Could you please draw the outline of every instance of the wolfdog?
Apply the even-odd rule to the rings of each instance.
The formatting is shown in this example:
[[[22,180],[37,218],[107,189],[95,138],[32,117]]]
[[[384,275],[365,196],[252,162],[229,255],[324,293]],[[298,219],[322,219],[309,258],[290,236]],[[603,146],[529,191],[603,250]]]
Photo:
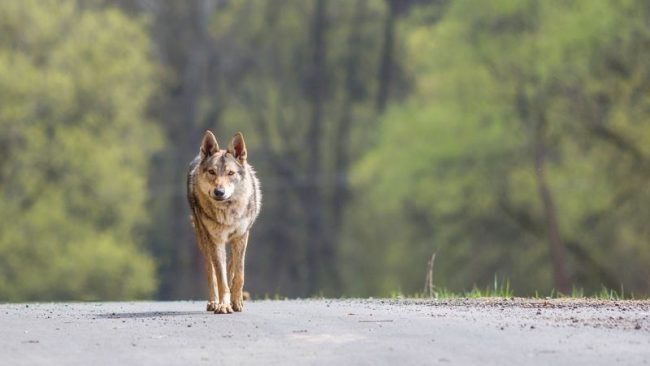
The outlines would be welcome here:
[[[235,134],[226,150],[220,150],[214,134],[206,130],[200,148],[199,153],[190,164],[187,180],[187,195],[191,211],[191,219],[198,245],[203,256],[208,283],[208,299],[207,310],[222,314],[243,311],[243,294],[245,254],[250,230],[260,211],[261,205],[260,184],[252,167],[247,161],[247,153],[244,139],[241,133]],[[230,245],[230,259],[226,268],[226,245]]]

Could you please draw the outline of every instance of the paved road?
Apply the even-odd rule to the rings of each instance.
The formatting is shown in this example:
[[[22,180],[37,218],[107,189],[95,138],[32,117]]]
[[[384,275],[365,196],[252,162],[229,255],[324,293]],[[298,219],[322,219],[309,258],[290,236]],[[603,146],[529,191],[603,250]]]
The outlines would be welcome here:
[[[203,312],[204,302],[174,302],[0,304],[0,365],[7,365],[168,365],[232,365],[251,364],[382,365],[650,365],[650,302],[611,302],[551,300],[492,299],[486,300],[417,301],[413,300],[307,300],[247,302],[243,313],[220,315]]]

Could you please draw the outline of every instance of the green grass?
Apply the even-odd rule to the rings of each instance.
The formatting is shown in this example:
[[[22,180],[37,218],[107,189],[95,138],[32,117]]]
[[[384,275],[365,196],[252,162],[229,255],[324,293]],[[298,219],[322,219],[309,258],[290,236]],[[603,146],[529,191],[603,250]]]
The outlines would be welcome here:
[[[625,299],[625,295],[624,290],[625,289],[621,288],[621,292],[619,293],[616,291],[611,289],[607,289],[605,286],[601,286],[601,291],[595,294],[594,297],[598,299],[609,300],[620,300]],[[634,299],[634,297],[633,293],[630,298]]]
[[[406,298],[417,299],[442,299],[485,298],[499,298],[526,297],[536,299],[545,299],[549,298],[554,299],[564,298],[581,299],[616,300],[632,300],[637,299],[633,293],[625,293],[623,286],[620,290],[610,289],[604,286],[598,291],[587,294],[584,289],[574,286],[569,294],[564,294],[552,289],[546,295],[536,290],[532,296],[528,294],[522,295],[515,293],[508,278],[500,278],[495,274],[492,284],[482,288],[474,285],[471,290],[456,292],[444,287],[433,286],[433,294],[422,292],[411,294],[405,294],[400,289],[393,291],[389,294],[389,298],[396,299],[402,299]],[[286,296],[265,294],[261,299],[270,300],[284,300],[288,299]],[[326,298],[321,291],[319,294],[311,296],[312,299],[321,299]],[[649,297],[642,297],[638,299],[649,299]]]
[[[427,293],[422,292],[411,295],[404,295],[401,290],[393,291],[390,295],[391,298],[435,298],[439,299],[460,298],[483,298],[487,297],[502,298],[514,297],[514,293],[510,286],[510,281],[507,279],[500,281],[495,274],[493,284],[484,288],[479,288],[478,286],[474,285],[472,289],[468,291],[458,292],[454,292],[444,287],[440,287],[434,286],[431,296]]]
[[[400,291],[391,292],[391,298],[431,298],[442,299],[465,298],[509,298],[517,296],[511,287],[509,279],[500,279],[495,275],[493,283],[485,288],[480,288],[475,285],[471,290],[467,291],[455,292],[443,287],[434,286],[432,294],[422,292],[409,296],[404,294]],[[614,300],[635,299],[634,293],[625,293],[623,286],[619,291],[602,286],[599,291],[586,294],[585,290],[574,286],[569,294],[561,293],[552,288],[548,294],[541,294],[537,290],[531,298],[586,298],[604,300]],[[522,296],[526,298],[532,296]]]
[[[443,288],[434,290],[435,297],[440,298],[454,298],[458,297],[467,298],[484,298],[488,297],[497,298],[509,298],[514,296],[514,293],[510,285],[509,279],[499,281],[498,277],[495,275],[492,285],[481,288],[475,285],[473,287],[470,291],[465,291],[459,294],[458,293],[454,293]]]

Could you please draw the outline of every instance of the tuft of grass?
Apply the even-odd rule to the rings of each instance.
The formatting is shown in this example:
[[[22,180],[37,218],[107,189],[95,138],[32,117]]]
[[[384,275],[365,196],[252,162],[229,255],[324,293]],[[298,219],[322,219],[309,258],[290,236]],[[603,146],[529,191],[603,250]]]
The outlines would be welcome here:
[[[465,298],[511,298],[515,296],[514,292],[510,285],[510,280],[506,278],[501,279],[495,274],[493,283],[484,288],[480,288],[475,285],[470,291],[454,292],[444,287],[432,286],[432,294],[428,291],[409,296],[404,296],[401,291],[394,292],[391,296],[393,298],[429,298],[442,299]],[[540,295],[539,291],[535,291],[532,297],[536,299],[545,298],[588,298],[604,300],[614,300],[635,299],[635,295],[630,293],[625,294],[623,286],[619,291],[602,286],[600,291],[586,295],[584,289],[574,286],[570,294],[564,294],[552,288],[547,296]]]
[[[511,288],[509,279],[499,281],[497,276],[495,273],[493,284],[492,286],[487,286],[484,290],[474,286],[472,290],[468,292],[466,292],[464,297],[472,298],[495,297],[502,298],[506,298],[513,297],[514,294]]]
[[[608,289],[604,286],[602,286],[600,291],[595,294],[594,295],[595,298],[603,300],[621,300],[624,298],[623,295],[612,289]]]
[[[434,298],[439,299],[446,299],[463,297],[462,294],[455,293],[445,288],[434,288]]]
[[[577,288],[574,286],[573,285],[570,297],[573,298],[583,298],[585,297],[583,288]]]
[[[401,290],[401,289],[396,290],[398,291],[392,291],[390,295],[390,298],[393,299],[401,299],[407,297],[411,297],[409,296],[404,296],[404,295]]]
[[[436,252],[434,251],[428,263],[423,291],[412,296],[405,296],[412,298],[434,298],[438,299],[461,298],[483,298],[487,297],[504,298],[509,298],[514,297],[514,292],[510,286],[510,280],[506,278],[500,280],[495,272],[493,284],[482,289],[474,285],[470,291],[464,291],[459,293],[453,292],[444,287],[439,287],[434,285],[433,276],[434,265],[436,258]],[[573,286],[570,294],[564,294],[551,288],[550,294],[544,298],[589,298],[607,300],[635,299],[633,292],[626,296],[623,285],[621,284],[620,292],[602,285],[600,291],[586,297],[584,289]],[[391,293],[391,298],[403,298],[404,296],[400,289],[396,292]],[[542,297],[536,289],[534,293],[534,298],[538,299]]]
[[[509,279],[505,279],[499,280],[498,276],[495,273],[493,284],[484,288],[480,288],[475,285],[471,290],[458,293],[443,287],[432,286],[430,291],[415,294],[409,298],[433,298],[440,299],[463,298],[483,298],[488,297],[509,298],[514,296],[514,293],[510,285]],[[403,296],[400,291],[398,296]],[[393,293],[391,297],[396,298]]]

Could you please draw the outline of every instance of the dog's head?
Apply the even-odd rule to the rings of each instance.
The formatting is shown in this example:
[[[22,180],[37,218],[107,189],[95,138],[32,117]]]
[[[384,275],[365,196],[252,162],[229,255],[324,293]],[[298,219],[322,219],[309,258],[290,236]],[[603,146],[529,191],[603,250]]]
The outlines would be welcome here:
[[[236,193],[238,185],[244,179],[246,159],[246,149],[243,135],[240,133],[235,134],[226,150],[220,150],[215,135],[210,131],[206,131],[201,144],[200,150],[201,162],[199,168],[198,188],[216,201],[227,201]]]

